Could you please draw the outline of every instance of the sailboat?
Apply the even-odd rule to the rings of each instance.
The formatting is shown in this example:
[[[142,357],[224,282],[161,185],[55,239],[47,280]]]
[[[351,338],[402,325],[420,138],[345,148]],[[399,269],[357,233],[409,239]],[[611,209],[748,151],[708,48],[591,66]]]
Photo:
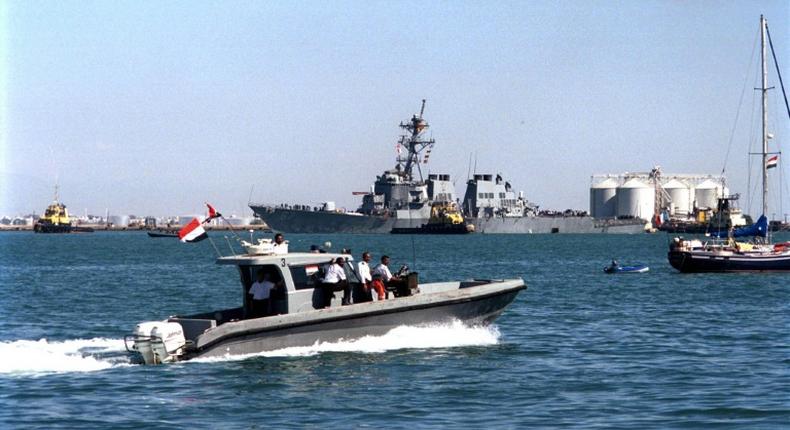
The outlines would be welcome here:
[[[762,214],[756,223],[750,226],[730,230],[721,234],[712,234],[714,240],[706,242],[697,239],[689,240],[677,237],[670,242],[668,257],[670,264],[676,269],[682,272],[731,272],[754,271],[790,271],[790,242],[772,243],[768,220],[765,214],[768,212],[767,202],[768,192],[768,169],[777,165],[779,152],[768,152],[768,141],[770,137],[767,126],[767,95],[766,36],[774,56],[773,47],[765,18],[761,15],[760,20],[762,72],[762,85],[760,89],[762,93],[762,150],[759,154],[762,158]],[[748,237],[752,240],[742,242],[737,239]],[[780,87],[785,94],[783,83]],[[790,117],[790,106],[787,113]]]

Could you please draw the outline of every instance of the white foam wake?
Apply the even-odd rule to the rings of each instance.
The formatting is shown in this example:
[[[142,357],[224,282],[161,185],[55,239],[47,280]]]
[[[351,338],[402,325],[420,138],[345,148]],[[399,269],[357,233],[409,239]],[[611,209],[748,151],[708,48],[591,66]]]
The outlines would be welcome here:
[[[241,360],[256,356],[271,357],[293,357],[310,356],[328,352],[382,353],[388,351],[404,349],[423,349],[494,345],[498,343],[500,334],[496,326],[467,326],[458,320],[451,323],[423,326],[400,326],[393,329],[381,336],[367,336],[352,340],[342,340],[335,342],[318,342],[310,346],[286,348],[262,353],[240,355],[198,359],[192,361],[207,362]]]
[[[13,374],[40,374],[66,372],[85,372],[101,370],[130,363],[128,358],[111,357],[102,357],[109,353],[121,353],[124,349],[123,339],[92,338],[94,339],[77,339],[51,342],[45,339],[35,340],[21,340],[0,342],[0,375]]]

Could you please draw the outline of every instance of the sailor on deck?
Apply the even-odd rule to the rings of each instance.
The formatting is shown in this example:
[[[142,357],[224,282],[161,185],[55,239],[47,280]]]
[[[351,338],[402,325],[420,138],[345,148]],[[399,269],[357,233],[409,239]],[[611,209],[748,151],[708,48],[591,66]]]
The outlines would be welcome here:
[[[288,242],[284,240],[284,236],[280,233],[277,233],[274,237],[273,252],[278,255],[288,254]]]
[[[337,257],[334,263],[328,267],[322,282],[325,287],[324,291],[325,297],[325,306],[329,306],[334,291],[343,290],[343,295],[342,304],[346,305],[350,304],[350,285],[347,280],[344,267],[345,261],[343,257]]]

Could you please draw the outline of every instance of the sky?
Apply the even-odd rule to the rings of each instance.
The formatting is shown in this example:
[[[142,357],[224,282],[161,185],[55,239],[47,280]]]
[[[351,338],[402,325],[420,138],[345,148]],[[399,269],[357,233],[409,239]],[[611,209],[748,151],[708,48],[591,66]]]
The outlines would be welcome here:
[[[749,180],[749,157],[759,125],[757,107],[759,15],[765,14],[785,80],[790,79],[790,3],[786,1],[272,1],[177,2],[130,1],[4,1],[0,11],[0,216],[44,211],[58,183],[60,200],[76,214],[172,215],[201,213],[207,200],[226,214],[249,215],[248,202],[317,204],[329,200],[353,210],[360,202],[351,192],[368,190],[375,177],[394,165],[400,123],[419,111],[421,99],[427,99],[425,115],[436,143],[426,170],[453,175],[457,194],[463,196],[471,156],[479,173],[500,173],[518,190],[545,209],[588,209],[591,174],[645,171],[659,164],[666,173],[719,174],[725,165],[730,189],[743,195],[741,206],[759,212],[755,179]],[[780,91],[773,90],[769,104],[773,150],[787,146],[790,130]],[[772,201],[783,200],[768,212],[790,212],[789,175],[772,172]],[[769,85],[779,87],[772,68]]]

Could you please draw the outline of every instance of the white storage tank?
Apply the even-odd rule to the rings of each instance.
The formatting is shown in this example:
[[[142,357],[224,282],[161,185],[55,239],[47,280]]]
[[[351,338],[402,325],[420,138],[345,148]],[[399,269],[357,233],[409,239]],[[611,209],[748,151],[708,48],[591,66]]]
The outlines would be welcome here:
[[[183,215],[178,217],[178,225],[180,226],[184,226],[191,222],[194,218],[196,218],[201,222],[205,220],[205,216],[203,215]]]
[[[673,214],[685,215],[689,213],[693,210],[692,205],[693,200],[692,198],[691,187],[687,184],[676,179],[672,179],[664,184],[663,187],[671,199],[670,208],[670,213]]]
[[[128,227],[130,219],[128,215],[112,215],[108,217],[108,222],[114,227],[119,227],[123,228]]]
[[[225,219],[225,221],[229,224],[234,227],[245,227],[251,225],[253,218],[249,217],[230,217]]]
[[[617,215],[620,217],[632,217],[641,218],[647,220],[651,219],[653,215],[655,202],[654,201],[655,191],[653,187],[633,177],[617,188]]]
[[[694,196],[697,208],[716,208],[718,199],[722,192],[722,186],[711,180],[706,180],[695,187]]]
[[[592,217],[599,218],[607,218],[617,216],[617,182],[610,177],[600,182],[591,186],[590,191],[590,212]]]

